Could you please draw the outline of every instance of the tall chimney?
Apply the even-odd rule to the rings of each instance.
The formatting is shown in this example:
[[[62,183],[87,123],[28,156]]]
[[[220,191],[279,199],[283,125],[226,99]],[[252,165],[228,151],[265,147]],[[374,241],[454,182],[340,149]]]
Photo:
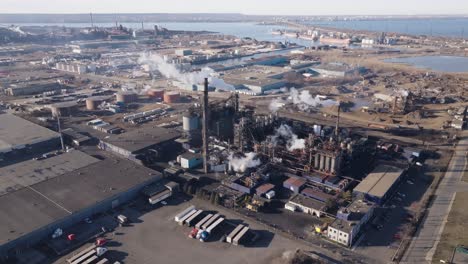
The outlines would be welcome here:
[[[203,125],[202,129],[203,143],[203,151],[204,171],[206,173],[208,173],[208,159],[209,155],[208,150],[208,103],[208,78],[205,78],[204,86],[203,99]]]
[[[339,140],[338,138],[339,134],[339,130],[340,114],[341,107],[341,103],[339,100],[338,104],[338,108],[337,117],[335,131],[335,136],[337,141]]]

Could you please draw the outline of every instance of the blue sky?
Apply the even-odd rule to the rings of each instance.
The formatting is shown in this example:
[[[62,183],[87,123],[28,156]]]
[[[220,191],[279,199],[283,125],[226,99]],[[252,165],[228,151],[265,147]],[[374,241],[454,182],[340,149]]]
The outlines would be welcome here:
[[[468,0],[327,0],[232,0],[228,1],[222,0],[0,0],[0,13],[128,13],[219,13],[223,12],[232,13],[286,15],[385,15],[393,14],[406,15],[431,14],[468,14]]]

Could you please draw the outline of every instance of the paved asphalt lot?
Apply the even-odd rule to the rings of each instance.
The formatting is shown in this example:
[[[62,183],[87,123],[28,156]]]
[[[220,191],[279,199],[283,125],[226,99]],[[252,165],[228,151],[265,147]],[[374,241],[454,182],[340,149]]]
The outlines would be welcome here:
[[[179,226],[174,220],[174,215],[193,204],[198,208],[218,212],[227,217],[226,219],[246,223],[228,211],[213,207],[208,203],[196,199],[186,202],[168,199],[168,205],[160,207],[143,214],[138,207],[124,209],[123,213],[133,222],[130,226],[120,227],[106,237],[111,240],[107,245],[109,252],[104,256],[112,261],[120,261],[121,263],[150,264],[158,263],[173,264],[189,263],[193,264],[218,263],[229,264],[252,263],[284,263],[282,256],[284,252],[299,249],[308,249],[302,244],[288,239],[270,232],[255,223],[247,222],[251,229],[258,230],[262,235],[261,239],[252,245],[246,247],[242,246],[236,246],[218,241],[221,235],[215,235],[214,239],[204,243],[187,237],[191,228],[184,226]],[[65,259],[69,257],[65,256],[54,263],[64,263]]]
[[[417,232],[403,258],[401,263],[432,263],[432,258],[441,235],[453,202],[455,193],[466,168],[466,152],[468,149],[468,138],[460,141],[453,156],[447,171],[436,192],[434,201],[432,203],[426,216],[423,220],[422,224]]]

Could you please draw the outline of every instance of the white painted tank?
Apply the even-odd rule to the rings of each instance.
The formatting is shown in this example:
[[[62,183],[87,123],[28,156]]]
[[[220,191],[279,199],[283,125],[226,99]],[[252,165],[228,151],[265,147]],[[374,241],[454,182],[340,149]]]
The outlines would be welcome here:
[[[199,119],[197,116],[193,115],[184,115],[183,118],[183,130],[186,131],[190,131],[197,130],[199,127]]]

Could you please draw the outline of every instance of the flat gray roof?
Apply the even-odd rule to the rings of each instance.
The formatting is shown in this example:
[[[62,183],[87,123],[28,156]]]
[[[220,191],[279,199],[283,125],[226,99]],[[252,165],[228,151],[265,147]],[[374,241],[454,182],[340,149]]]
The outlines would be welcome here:
[[[348,220],[341,219],[337,218],[331,223],[330,227],[344,231],[349,233],[354,227],[357,223],[361,222],[362,218],[367,215],[370,210],[374,207],[373,203],[361,200],[355,200],[345,209],[343,208],[339,211],[345,210],[349,215]]]
[[[59,138],[59,134],[53,131],[24,119],[14,115],[10,114],[0,114],[0,153],[4,152],[8,152],[14,149],[24,148],[24,146],[33,144],[49,140],[55,138]]]
[[[403,172],[403,170],[399,168],[391,166],[385,165],[379,165],[360,183],[355,187],[354,191],[366,194],[377,197],[383,197],[389,189],[399,178]]]
[[[35,230],[64,218],[74,213],[93,206],[102,201],[110,199],[139,185],[148,183],[161,177],[160,173],[139,165],[133,162],[113,156],[105,152],[101,152],[104,159],[75,170],[62,173],[57,172],[57,176],[5,194],[0,197],[0,245],[25,235]],[[60,159],[55,159],[58,164]]]
[[[68,172],[74,171],[78,169],[89,165],[98,162],[99,160],[80,151],[75,150],[70,152],[60,154],[49,158],[38,160],[30,160],[0,168],[0,196],[46,180],[54,178]]]
[[[152,146],[161,143],[176,139],[176,138],[180,137],[180,133],[174,130],[170,129],[163,128],[155,126],[147,126],[116,135],[111,135],[107,138],[102,140],[102,141],[126,150],[132,152],[132,153]]]
[[[295,194],[290,200],[290,202],[304,206],[308,208],[310,208],[318,210],[322,210],[322,209],[325,205],[325,203],[315,199],[310,198],[301,194]]]

